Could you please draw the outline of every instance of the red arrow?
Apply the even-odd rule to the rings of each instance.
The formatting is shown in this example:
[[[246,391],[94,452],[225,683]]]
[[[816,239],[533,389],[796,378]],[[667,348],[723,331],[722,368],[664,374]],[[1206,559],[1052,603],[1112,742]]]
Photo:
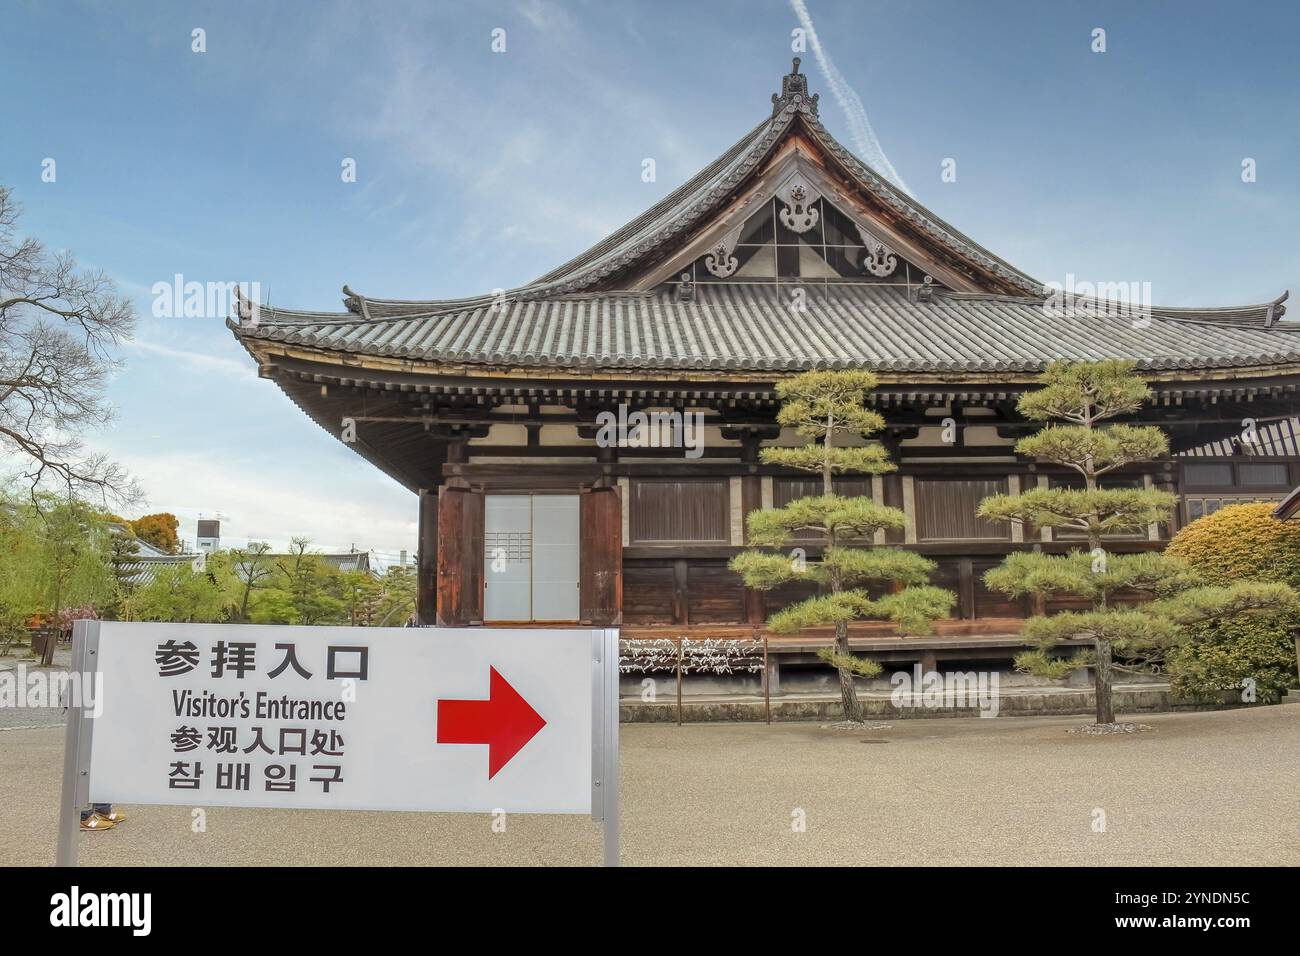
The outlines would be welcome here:
[[[437,742],[441,744],[486,744],[489,748],[489,779],[493,778],[547,723],[495,669],[491,666],[489,700],[437,700]]]

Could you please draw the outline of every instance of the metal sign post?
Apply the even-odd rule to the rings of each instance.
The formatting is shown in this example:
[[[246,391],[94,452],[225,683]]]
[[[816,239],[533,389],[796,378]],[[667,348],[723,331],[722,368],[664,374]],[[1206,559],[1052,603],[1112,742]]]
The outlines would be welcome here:
[[[620,779],[618,753],[619,710],[618,629],[593,631],[593,772],[592,817],[603,826],[603,861],[605,866],[620,866]]]
[[[68,683],[64,690],[66,711],[64,767],[59,810],[59,832],[56,865],[64,867],[77,865],[81,812],[89,806],[89,770],[93,725],[93,718],[85,712],[84,681],[97,670],[96,663],[100,621],[78,620],[73,623],[72,653]],[[80,675],[78,680],[72,680],[73,675]]]
[[[602,824],[604,865],[619,865],[618,634],[617,629],[433,629],[413,635],[410,629],[136,623],[78,621],[73,630],[57,865],[76,866],[81,814],[93,801],[160,805],[475,812],[588,813]],[[96,687],[91,711],[85,687]]]

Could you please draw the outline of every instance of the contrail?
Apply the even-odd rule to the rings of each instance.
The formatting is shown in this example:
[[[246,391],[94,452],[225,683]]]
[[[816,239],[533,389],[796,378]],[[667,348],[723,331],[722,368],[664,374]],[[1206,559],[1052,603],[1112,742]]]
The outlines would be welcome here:
[[[910,196],[911,192],[885,154],[872,128],[862,101],[835,66],[821,45],[804,0],[789,0],[803,28],[828,88],[844,113],[856,153],[875,171]]]

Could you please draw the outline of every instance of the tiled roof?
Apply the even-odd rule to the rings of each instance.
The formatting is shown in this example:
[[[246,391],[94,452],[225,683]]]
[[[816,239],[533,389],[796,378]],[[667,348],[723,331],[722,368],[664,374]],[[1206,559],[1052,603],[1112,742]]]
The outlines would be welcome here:
[[[739,187],[754,174],[796,123],[845,169],[857,186],[929,240],[1029,295],[1041,294],[1044,285],[993,254],[872,170],[834,139],[819,119],[816,96],[807,96],[806,77],[798,72],[797,60],[794,73],[785,76],[782,95],[774,100],[773,112],[708,166],[649,209],[574,258],[531,283],[506,292],[509,299],[538,299],[608,289],[614,279],[690,236],[731,200]],[[459,300],[391,300],[359,295],[344,286],[347,309],[372,319],[452,308],[466,308],[491,300],[491,295]]]
[[[1134,359],[1145,370],[1229,368],[1300,362],[1300,324],[1282,322],[1282,302],[1223,309],[1153,309],[1148,317],[1109,313],[1056,315],[1044,305],[1044,287],[949,225],[858,160],[826,132],[797,61],[767,117],[704,170],[622,228],[537,281],[504,293],[457,300],[385,300],[361,296],[344,287],[347,312],[330,314],[258,307],[242,299],[232,328],[243,343],[278,342],[340,352],[453,364],[533,368],[782,371],[863,366],[891,372],[1035,372],[1052,360]],[[1020,290],[1011,296],[940,291],[921,303],[903,286],[854,282],[792,281],[807,288],[807,311],[791,311],[789,289],[767,284],[697,284],[693,299],[684,302],[672,291],[630,291],[620,282],[652,266],[714,220],[796,125],[897,221],[942,253],[994,278],[979,288]]]
[[[164,555],[138,555],[124,570],[124,575],[132,586],[140,587],[153,583],[161,573],[168,569],[186,567],[196,571],[202,570],[204,554]]]
[[[529,367],[791,371],[812,368],[867,367],[882,371],[1037,371],[1053,360],[1135,359],[1144,370],[1224,368],[1300,362],[1300,323],[1277,322],[1275,303],[1229,309],[1153,309],[1149,316],[1110,313],[1053,315],[1041,299],[935,292],[929,302],[919,302],[902,286],[859,284],[808,286],[805,312],[792,312],[789,293],[768,285],[698,284],[692,301],[680,302],[672,291],[565,296],[533,301],[511,301],[380,319],[261,308],[258,324],[230,324],[241,338],[365,354],[460,364]]]
[[[1259,424],[1253,437],[1253,443],[1244,443],[1240,434],[1194,447],[1178,454],[1188,457],[1232,457],[1265,456],[1288,457],[1300,456],[1300,420],[1289,418]]]

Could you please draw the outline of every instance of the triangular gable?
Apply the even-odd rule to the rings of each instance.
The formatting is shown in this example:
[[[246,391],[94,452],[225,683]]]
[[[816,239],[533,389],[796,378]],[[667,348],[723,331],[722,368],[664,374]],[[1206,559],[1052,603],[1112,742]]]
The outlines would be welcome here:
[[[692,238],[642,272],[628,276],[618,288],[642,292],[666,282],[737,282],[775,280],[819,280],[916,286],[927,280],[956,292],[988,292],[988,288],[892,228],[881,218],[864,212],[822,168],[812,162],[803,146],[780,154],[737,201],[698,230]]]
[[[807,94],[807,82],[796,59],[793,72],[784,78],[781,95],[773,97],[773,114],[702,172],[609,237],[519,292],[545,295],[581,291],[639,290],[652,287],[707,252],[727,246],[729,236],[752,216],[752,212],[775,195],[783,212],[798,216],[795,194],[802,188],[810,205],[819,199],[832,203],[860,227],[863,233],[955,291],[1039,296],[1042,284],[983,249],[880,177],[831,137],[818,118],[817,96]]]
[[[681,268],[725,243],[726,237],[797,174],[874,239],[873,253],[888,263],[890,251],[913,270],[956,292],[1043,297],[1043,285],[974,242],[881,177],[831,136],[818,118],[818,96],[809,92],[797,58],[778,95],[773,95],[772,113],[715,161],[635,219],[568,262],[527,285],[483,296],[448,300],[401,300],[364,297],[344,287],[347,311],[365,318],[429,313],[509,301],[532,301],[599,292],[645,291],[680,274]]]

